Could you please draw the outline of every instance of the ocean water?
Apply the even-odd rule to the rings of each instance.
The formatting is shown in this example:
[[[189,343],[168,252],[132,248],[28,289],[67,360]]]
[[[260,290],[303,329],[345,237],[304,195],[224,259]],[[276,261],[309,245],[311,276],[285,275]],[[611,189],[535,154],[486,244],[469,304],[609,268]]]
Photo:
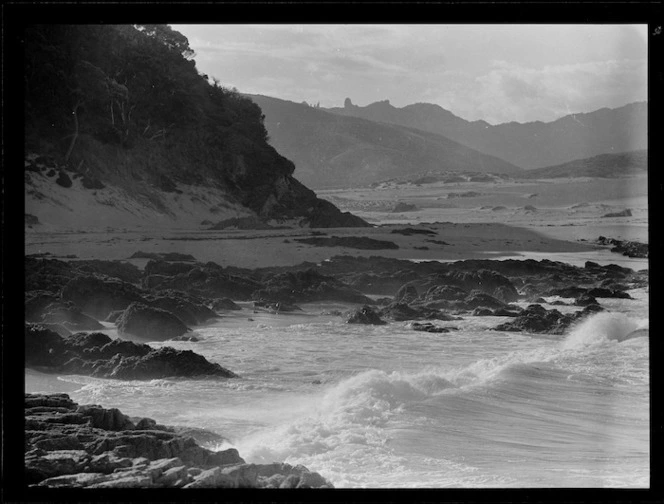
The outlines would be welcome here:
[[[26,370],[26,391],[67,391],[76,402],[116,407],[127,414],[151,417],[164,424],[193,426],[210,429],[224,436],[225,442],[208,448],[235,447],[248,462],[282,461],[305,466],[322,474],[338,488],[607,487],[643,488],[649,486],[649,376],[648,331],[648,302],[647,289],[630,290],[634,300],[612,299],[599,300],[609,311],[592,316],[562,336],[498,332],[490,329],[505,319],[498,317],[466,317],[460,321],[436,323],[459,328],[443,335],[412,331],[408,322],[395,322],[385,326],[346,325],[341,317],[322,314],[334,309],[345,310],[351,306],[329,303],[302,305],[304,313],[275,315],[253,311],[247,306],[195,331],[199,341],[152,343],[196,351],[241,375],[239,380],[189,380],[117,381],[78,376],[49,377]]]

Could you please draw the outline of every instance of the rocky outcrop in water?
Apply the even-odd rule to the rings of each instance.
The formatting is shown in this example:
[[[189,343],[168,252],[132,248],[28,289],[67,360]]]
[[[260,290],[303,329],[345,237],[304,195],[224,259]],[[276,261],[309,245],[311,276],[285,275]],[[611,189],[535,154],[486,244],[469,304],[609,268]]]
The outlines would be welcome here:
[[[154,265],[148,272],[148,276],[143,277],[142,285],[145,289],[158,290],[179,290],[194,296],[213,298],[220,298],[227,297],[237,300],[250,300],[252,293],[261,287],[260,283],[253,279],[243,276],[234,275],[225,270],[222,266],[212,262],[206,263],[196,263],[195,266],[179,273],[173,274],[163,270],[163,264],[161,273],[153,273],[158,266]]]
[[[62,299],[72,302],[82,310],[100,320],[104,319],[113,311],[126,309],[131,303],[141,302],[143,298],[140,289],[133,285],[114,278],[91,276],[79,276],[70,280],[61,290]]]
[[[620,240],[600,236],[597,241],[598,244],[603,245],[612,245],[611,252],[618,253],[631,258],[648,258],[649,247],[647,243],[642,243],[634,241]]]
[[[278,463],[262,465],[246,464],[236,449],[214,451],[201,447],[194,438],[181,429],[162,425],[149,418],[130,418],[114,408],[107,409],[97,405],[78,405],[65,394],[42,395],[25,394],[25,478],[28,485],[53,488],[88,488],[93,489],[116,488],[332,488],[331,484],[319,474],[300,466]]]
[[[357,290],[351,288],[335,278],[323,275],[315,269],[311,268],[306,270],[278,274],[268,277],[264,282],[263,287],[255,291],[251,296],[257,300],[267,300],[291,303],[318,301],[336,301],[352,303],[359,303],[374,304],[371,300]]]
[[[493,330],[534,333],[562,334],[574,323],[589,315],[603,310],[603,308],[596,304],[591,304],[587,306],[582,310],[573,314],[563,314],[557,310],[548,310],[540,305],[532,304],[525,309],[513,320],[506,322],[495,327]]]
[[[394,321],[421,320],[442,320],[446,321],[453,320],[457,320],[460,318],[451,316],[438,309],[423,307],[425,306],[413,306],[403,302],[393,302],[382,308],[378,313],[381,318],[390,319]]]
[[[115,321],[118,328],[118,333],[122,335],[132,335],[153,340],[167,340],[181,335],[189,331],[179,318],[167,311],[140,303],[132,303],[124,311],[120,317]]]
[[[242,310],[242,307],[237,304],[228,298],[220,298],[213,300],[210,306],[212,310],[217,311],[227,311],[225,310],[237,311]]]
[[[443,327],[435,325],[431,323],[420,323],[416,322],[411,324],[411,329],[422,332],[437,333],[448,333],[452,328]]]
[[[386,323],[371,307],[365,305],[363,307],[353,311],[347,316],[346,322],[350,324],[377,325],[385,325]]]
[[[210,376],[225,378],[238,377],[234,373],[216,363],[210,362],[202,356],[188,350],[177,350],[170,347],[154,348],[147,345],[112,338],[102,333],[79,333],[63,338],[56,332],[40,325],[26,324],[25,331],[25,366],[47,372],[88,375],[97,377],[133,380],[141,380],[174,377]]]

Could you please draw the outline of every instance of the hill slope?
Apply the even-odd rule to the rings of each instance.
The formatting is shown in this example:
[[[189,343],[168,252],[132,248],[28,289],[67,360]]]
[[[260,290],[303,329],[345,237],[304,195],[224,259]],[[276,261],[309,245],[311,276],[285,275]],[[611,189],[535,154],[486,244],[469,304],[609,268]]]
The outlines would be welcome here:
[[[69,227],[93,225],[108,218],[118,225],[182,225],[245,216],[315,227],[368,225],[357,217],[343,213],[292,177],[294,165],[269,145],[260,107],[234,90],[228,90],[197,72],[186,37],[164,25],[33,25],[27,31],[25,39],[25,97],[26,197],[26,212],[41,222]]]
[[[604,153],[617,153],[647,148],[647,102],[634,103],[615,109],[604,108],[593,112],[568,115],[552,122],[506,123],[493,126],[483,121],[467,121],[435,104],[420,103],[398,108],[385,101],[376,102],[364,107],[356,106],[347,99],[345,107],[325,109],[331,112],[348,117],[356,117],[419,129],[441,135],[484,153],[498,157],[525,169],[537,168],[559,164]]]
[[[573,177],[584,177],[615,178],[647,172],[648,166],[647,150],[634,151],[616,154],[604,154],[588,158],[576,160],[568,163],[525,171],[519,174],[518,178],[550,178]]]
[[[266,96],[248,95],[263,111],[270,142],[278,151],[294,161],[296,167],[295,176],[305,184],[317,187],[350,186],[375,182],[388,178],[432,171],[457,171],[511,173],[521,171],[516,167],[496,157],[485,155],[439,135],[388,124],[352,117],[344,117],[318,108]]]

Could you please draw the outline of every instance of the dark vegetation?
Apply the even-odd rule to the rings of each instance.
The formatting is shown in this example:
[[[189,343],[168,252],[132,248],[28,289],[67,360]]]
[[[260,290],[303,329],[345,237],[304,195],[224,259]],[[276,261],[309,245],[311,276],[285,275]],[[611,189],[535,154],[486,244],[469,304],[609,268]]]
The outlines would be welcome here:
[[[177,183],[207,185],[223,190],[234,201],[267,218],[304,218],[312,227],[368,225],[350,214],[342,214],[332,204],[317,199],[314,193],[292,178],[295,166],[269,145],[260,107],[233,89],[228,89],[198,72],[186,37],[166,25],[31,25],[25,31],[25,150],[53,160],[53,165],[86,176],[86,187],[103,187],[102,181],[122,187],[134,196],[153,199],[156,191],[178,193]],[[64,187],[71,186],[71,177],[61,170],[56,182]]]

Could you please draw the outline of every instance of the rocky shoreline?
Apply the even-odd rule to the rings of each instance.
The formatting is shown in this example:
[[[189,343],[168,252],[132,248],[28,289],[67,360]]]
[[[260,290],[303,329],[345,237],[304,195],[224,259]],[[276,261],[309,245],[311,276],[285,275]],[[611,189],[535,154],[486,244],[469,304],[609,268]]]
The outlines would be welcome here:
[[[110,379],[139,380],[176,377],[216,379],[241,379],[236,373],[194,352],[110,337],[99,331],[116,325],[119,336],[156,341],[187,339],[197,341],[190,328],[246,309],[234,302],[253,302],[253,310],[267,310],[274,314],[301,310],[296,303],[329,301],[353,304],[359,308],[325,314],[343,316],[346,323],[382,325],[406,321],[410,330],[441,334],[456,330],[455,322],[467,316],[493,316],[506,318],[491,330],[562,335],[571,325],[603,309],[599,300],[610,298],[631,299],[628,290],[648,286],[648,271],[587,262],[581,267],[549,260],[467,260],[450,263],[411,261],[391,258],[335,256],[324,262],[252,270],[198,262],[188,257],[170,261],[151,258],[143,270],[121,261],[65,261],[26,256],[25,322],[25,366],[47,373],[78,374]],[[180,429],[159,425],[153,419],[129,418],[116,409],[74,403],[66,394],[44,395],[25,394],[25,472],[28,484],[37,487],[100,488],[332,488],[329,481],[301,466],[277,463],[265,465],[246,464],[236,450],[211,451],[200,446],[218,434],[202,431],[185,433]],[[541,305],[568,305],[564,313]]]
[[[300,309],[296,303],[329,301],[360,305],[358,310],[342,313],[348,323],[375,324],[402,321],[453,321],[467,315],[508,317],[512,320],[496,326],[493,330],[561,334],[573,323],[590,314],[603,310],[599,300],[606,298],[629,298],[628,289],[648,286],[648,270],[636,271],[616,265],[602,265],[589,261],[582,267],[549,260],[464,260],[451,263],[413,261],[374,256],[368,257],[335,256],[319,264],[305,262],[295,266],[248,269],[197,262],[192,256],[150,259],[142,270],[130,263],[118,261],[65,261],[27,256],[26,260],[25,327],[26,365],[53,372],[83,374],[107,378],[150,379],[172,376],[217,376],[223,378],[238,377],[233,372],[191,351],[182,351],[167,347],[156,349],[146,344],[123,340],[113,340],[99,331],[114,324],[120,337],[148,341],[182,340],[197,341],[190,328],[226,316],[226,312],[242,310],[234,301],[253,301],[254,310],[282,313]],[[553,304],[580,307],[576,313],[564,314],[543,307],[549,297],[564,298],[572,301],[552,300]],[[513,303],[526,301],[532,305],[525,308]]]
[[[198,439],[216,435],[206,431],[185,429],[161,425],[148,418],[130,418],[116,409],[106,409],[96,405],[78,405],[66,394],[25,394],[25,481],[30,487],[103,489],[114,488],[179,488],[188,489],[223,488],[333,488],[332,484],[319,474],[299,465],[295,466],[284,463],[262,464],[247,464],[235,449],[212,451],[199,446]]]

